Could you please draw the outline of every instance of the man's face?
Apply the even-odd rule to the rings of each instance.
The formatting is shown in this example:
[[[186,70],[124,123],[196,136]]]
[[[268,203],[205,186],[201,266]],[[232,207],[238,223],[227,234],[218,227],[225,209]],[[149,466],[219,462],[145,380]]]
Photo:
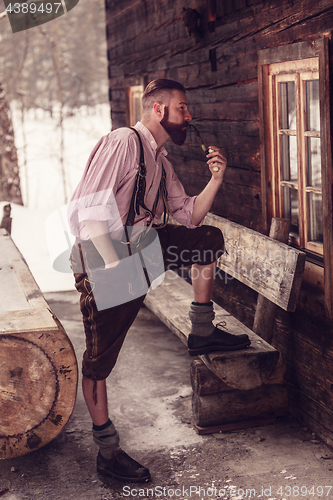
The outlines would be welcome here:
[[[193,119],[188,110],[188,105],[186,97],[184,93],[174,89],[169,105],[164,107],[164,115],[160,123],[167,132],[174,143],[180,146],[185,142],[187,133],[187,122]]]

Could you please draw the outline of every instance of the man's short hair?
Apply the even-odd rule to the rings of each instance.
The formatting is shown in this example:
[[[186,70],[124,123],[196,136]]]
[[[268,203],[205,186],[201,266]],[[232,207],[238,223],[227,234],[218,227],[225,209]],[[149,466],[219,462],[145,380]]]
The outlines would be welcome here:
[[[170,99],[173,90],[177,90],[181,91],[185,93],[185,89],[183,85],[177,81],[173,80],[165,79],[158,79],[150,82],[146,87],[143,94],[142,99],[143,112],[145,112],[152,108],[155,102],[160,102],[164,104]]]

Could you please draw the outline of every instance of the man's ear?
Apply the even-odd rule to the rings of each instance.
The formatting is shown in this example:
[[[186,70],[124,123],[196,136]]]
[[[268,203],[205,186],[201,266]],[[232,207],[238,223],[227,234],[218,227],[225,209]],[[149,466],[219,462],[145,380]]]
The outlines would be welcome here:
[[[163,118],[164,114],[164,105],[162,103],[156,102],[155,101],[153,108],[155,114],[161,119]]]

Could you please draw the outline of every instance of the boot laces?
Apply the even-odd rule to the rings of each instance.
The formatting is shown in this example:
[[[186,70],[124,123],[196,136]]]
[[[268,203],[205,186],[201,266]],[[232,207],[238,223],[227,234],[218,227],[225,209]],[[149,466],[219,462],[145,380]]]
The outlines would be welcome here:
[[[216,327],[220,327],[222,329],[226,330],[226,325],[227,325],[226,321],[222,321],[218,323],[217,322]]]

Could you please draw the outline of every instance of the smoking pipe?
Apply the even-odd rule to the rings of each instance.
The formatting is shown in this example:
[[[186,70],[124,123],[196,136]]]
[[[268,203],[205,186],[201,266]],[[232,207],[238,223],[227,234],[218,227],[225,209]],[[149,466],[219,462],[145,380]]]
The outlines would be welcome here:
[[[214,151],[210,148],[207,148],[207,147],[203,141],[201,136],[198,130],[193,124],[189,123],[187,123],[187,127],[192,128],[197,136],[201,146],[206,156],[211,153]],[[216,172],[220,169],[216,166],[211,169]]]

